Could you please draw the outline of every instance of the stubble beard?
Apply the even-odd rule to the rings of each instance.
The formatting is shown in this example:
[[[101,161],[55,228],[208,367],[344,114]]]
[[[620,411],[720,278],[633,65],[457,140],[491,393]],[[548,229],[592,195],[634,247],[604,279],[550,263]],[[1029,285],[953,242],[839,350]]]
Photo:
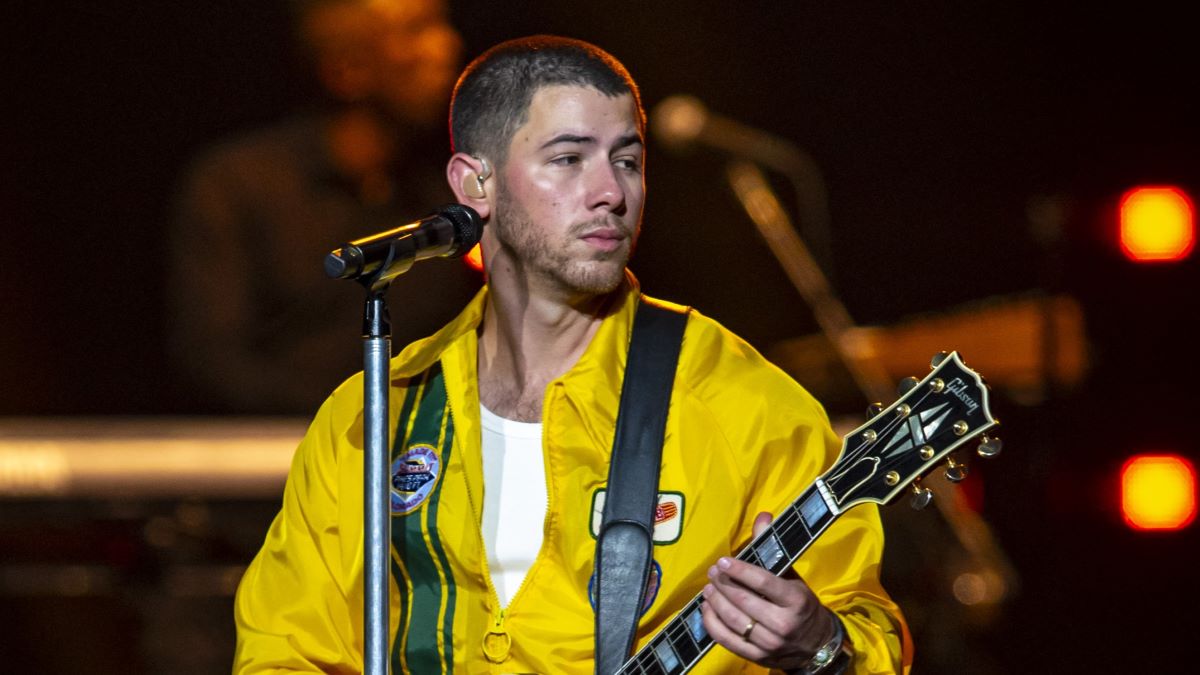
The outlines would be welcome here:
[[[601,225],[611,224],[611,220],[603,217],[572,225],[564,236],[551,238],[540,234],[526,211],[513,199],[508,191],[500,187],[493,224],[498,241],[527,271],[558,286],[571,294],[595,296],[609,293],[616,289],[625,278],[624,271],[640,230],[640,221],[630,235],[628,247],[622,246],[612,251],[591,250],[587,256],[572,255],[568,248],[583,232]]]

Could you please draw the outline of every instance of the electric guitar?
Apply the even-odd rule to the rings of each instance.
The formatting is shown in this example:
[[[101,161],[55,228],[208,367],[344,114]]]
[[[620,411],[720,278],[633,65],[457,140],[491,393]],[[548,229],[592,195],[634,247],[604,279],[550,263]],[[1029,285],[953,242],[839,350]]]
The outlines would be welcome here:
[[[752,563],[780,575],[846,510],[863,503],[887,504],[896,500],[904,490],[911,490],[913,508],[923,508],[933,497],[929,489],[921,487],[919,480],[945,458],[948,462],[946,477],[955,483],[966,476],[966,467],[949,455],[974,437],[982,436],[977,452],[986,458],[1000,453],[1001,442],[984,434],[999,423],[989,411],[988,388],[979,375],[964,365],[956,352],[935,355],[932,372],[920,381],[909,377],[901,384],[906,393],[886,409],[875,409],[873,418],[846,436],[838,460],[735,557],[739,560]],[[674,675],[690,671],[715,644],[703,626],[701,614],[702,595],[697,595],[639,651],[617,671],[617,675]]]

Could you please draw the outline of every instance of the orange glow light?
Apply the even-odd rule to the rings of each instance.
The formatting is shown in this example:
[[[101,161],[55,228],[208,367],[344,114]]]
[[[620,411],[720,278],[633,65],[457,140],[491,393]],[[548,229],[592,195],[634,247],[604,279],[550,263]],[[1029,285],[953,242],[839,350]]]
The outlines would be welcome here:
[[[1121,470],[1121,499],[1122,511],[1126,522],[1131,528],[1141,530],[1177,530],[1188,526],[1196,516],[1196,476],[1194,467],[1187,459],[1174,455],[1137,455],[1127,461]]]
[[[476,243],[468,253],[463,256],[463,259],[469,267],[477,271],[482,271],[483,267],[481,246]]]
[[[1167,186],[1163,187],[1138,187],[1127,192],[1122,196],[1119,207],[1120,221],[1120,243],[1126,257],[1136,262],[1156,262],[1181,260],[1190,254],[1194,245],[1194,207],[1187,194],[1179,188]]]

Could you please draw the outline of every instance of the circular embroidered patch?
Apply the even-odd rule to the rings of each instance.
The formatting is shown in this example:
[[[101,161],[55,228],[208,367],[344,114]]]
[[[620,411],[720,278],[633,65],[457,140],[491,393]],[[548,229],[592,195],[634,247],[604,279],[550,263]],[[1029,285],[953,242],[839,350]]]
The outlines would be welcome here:
[[[393,460],[391,467],[390,507],[393,515],[403,515],[415,510],[427,499],[435,484],[440,470],[440,461],[434,448],[428,445],[414,445]]]
[[[660,565],[656,560],[652,560],[652,564],[644,598],[643,605],[638,616],[644,615],[654,602],[661,585],[662,569]],[[595,577],[595,573],[589,578],[588,587],[588,597],[593,610],[596,608],[594,591]]]

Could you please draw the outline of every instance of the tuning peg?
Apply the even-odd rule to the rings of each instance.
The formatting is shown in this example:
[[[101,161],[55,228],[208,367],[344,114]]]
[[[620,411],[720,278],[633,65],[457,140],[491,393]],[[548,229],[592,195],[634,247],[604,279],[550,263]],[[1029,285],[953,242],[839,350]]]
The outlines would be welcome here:
[[[931,369],[935,369],[941,365],[949,356],[949,352],[945,351],[940,351],[932,357],[930,365]]]
[[[879,415],[883,411],[884,407],[881,402],[871,402],[866,409],[866,418],[869,420]]]
[[[909,502],[910,506],[915,510],[922,510],[930,504],[933,498],[933,494],[930,489],[922,487],[918,481],[913,483],[911,487],[913,492]]]
[[[960,482],[965,479],[968,472],[968,468],[965,464],[959,463],[952,457],[947,457],[947,468],[945,474],[946,479],[951,482],[956,483]]]
[[[919,384],[919,380],[917,378],[909,376],[901,380],[898,385],[898,392],[901,397],[909,392]]]
[[[1003,447],[1002,441],[998,438],[984,435],[981,443],[977,449],[977,454],[982,457],[989,458],[994,457],[1000,453]]]

